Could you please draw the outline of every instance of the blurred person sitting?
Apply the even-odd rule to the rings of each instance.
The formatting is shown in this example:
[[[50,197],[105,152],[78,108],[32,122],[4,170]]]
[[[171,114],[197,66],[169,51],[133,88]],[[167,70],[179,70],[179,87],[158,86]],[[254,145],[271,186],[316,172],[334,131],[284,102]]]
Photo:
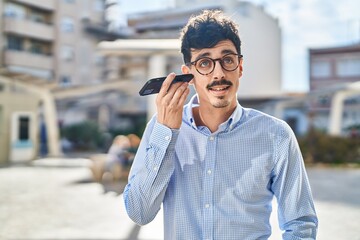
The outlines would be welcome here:
[[[130,160],[132,155],[129,151],[131,147],[131,143],[129,138],[127,136],[123,135],[119,135],[114,138],[114,139],[112,144],[107,154],[106,160],[104,168],[104,172],[108,172],[111,173],[114,180],[118,180],[123,178],[127,176],[126,171],[126,170],[130,165]]]
[[[132,159],[134,158],[134,154],[135,155],[140,144],[141,140],[136,134],[130,134],[126,136],[128,137],[130,141],[130,145],[131,145],[129,149],[129,152],[133,154]]]

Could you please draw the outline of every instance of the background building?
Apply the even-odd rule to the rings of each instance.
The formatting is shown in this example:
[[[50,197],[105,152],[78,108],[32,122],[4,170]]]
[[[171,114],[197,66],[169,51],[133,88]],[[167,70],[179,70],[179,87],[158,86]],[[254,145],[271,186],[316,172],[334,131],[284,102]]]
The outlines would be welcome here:
[[[81,1],[67,0],[44,0],[40,1],[34,0],[5,0],[0,3],[0,9],[2,13],[2,22],[0,30],[1,46],[0,52],[2,57],[0,61],[1,66],[12,72],[21,73],[37,77],[45,80],[49,83],[55,83],[63,87],[67,86],[93,83],[101,81],[102,73],[99,67],[102,63],[101,59],[94,50],[98,41],[97,38],[85,31],[89,23],[102,23],[104,20],[104,0],[98,0]]]
[[[224,11],[234,19],[239,24],[240,32],[240,37],[242,41],[242,53],[244,56],[244,72],[239,90],[239,98],[246,103],[251,104],[250,100],[257,101],[281,95],[281,31],[277,19],[275,19],[268,14],[260,7],[248,2],[238,1],[190,1],[182,0],[175,3],[177,8],[139,14],[134,14],[129,16],[129,26],[135,29],[137,38],[179,38],[179,30],[184,26],[191,15],[199,13],[204,9],[220,9]],[[177,72],[182,61],[181,56],[176,60],[172,59],[170,63],[176,63],[176,68]],[[167,67],[172,70],[172,67]]]
[[[222,1],[180,0],[175,2],[176,8],[126,15],[116,0],[90,0],[86,1],[64,0],[6,0],[0,2],[0,10],[3,14],[0,26],[0,74],[4,76],[0,80],[0,153],[0,162],[10,159],[31,159],[39,153],[57,155],[61,153],[59,127],[65,127],[89,120],[96,123],[102,132],[135,132],[141,135],[147,117],[151,117],[155,110],[154,97],[138,97],[138,91],[149,78],[163,76],[170,72],[180,73],[180,67],[183,62],[179,49],[179,30],[184,26],[191,15],[198,14],[204,9],[221,9],[239,24],[244,60],[244,71],[238,94],[239,101],[243,106],[257,108],[288,121],[296,133],[305,134],[309,125],[338,133],[339,124],[343,129],[359,122],[359,96],[354,84],[359,83],[359,45],[331,48],[310,50],[310,79],[311,91],[309,95],[290,95],[282,93],[281,74],[281,32],[278,21],[265,12],[263,8],[248,2],[231,0]],[[104,50],[106,44],[113,46]],[[346,110],[342,113],[343,102]]]
[[[314,48],[309,50],[309,65],[310,95],[316,95],[316,97],[312,99],[309,110],[313,118],[313,123],[316,128],[323,129],[327,129],[329,125],[330,111],[335,110],[330,107],[336,108],[334,103],[336,94],[342,91],[348,90],[344,99],[341,103],[342,108],[341,119],[341,128],[342,132],[349,130],[352,126],[359,125],[360,121],[360,91],[354,89],[356,82],[360,82],[360,44],[351,44],[351,45],[321,48]],[[354,87],[352,89],[348,89],[349,85]]]
[[[250,3],[241,1],[225,1],[221,3],[213,1],[202,2],[194,0],[192,4],[179,4],[176,8],[128,15],[128,23],[127,28],[131,29],[132,34],[125,40],[115,41],[111,43],[107,42],[100,43],[99,48],[105,56],[106,61],[112,63],[111,68],[112,76],[119,79],[128,79],[140,89],[149,78],[163,76],[170,72],[181,73],[180,68],[183,63],[182,56],[179,51],[180,47],[180,42],[174,47],[166,48],[169,43],[179,39],[180,31],[187,22],[190,16],[201,12],[205,9],[221,9],[228,15],[232,16],[240,27],[240,37],[242,41],[242,53],[244,57],[244,73],[241,79],[241,86],[238,93],[239,101],[245,106],[256,107],[272,98],[281,96],[281,33],[278,21],[266,13],[262,8]],[[136,112],[140,113],[146,110],[148,119],[155,113],[155,100],[151,97],[135,98],[131,94],[123,99],[137,99],[132,108]],[[155,40],[158,44],[153,45]],[[144,110],[143,106],[148,106]],[[169,40],[168,42],[160,40]],[[173,54],[176,49],[177,53]]]
[[[31,159],[38,154],[43,136],[47,142],[46,150],[53,154],[60,154],[59,147],[58,115],[62,116],[68,109],[68,100],[58,98],[56,110],[55,92],[64,92],[67,88],[86,85],[94,85],[102,82],[103,74],[103,63],[102,58],[98,56],[95,50],[97,43],[100,39],[98,34],[94,34],[94,26],[102,26],[106,28],[104,24],[104,0],[79,1],[71,0],[6,0],[0,2],[1,19],[0,24],[0,68],[3,78],[1,78],[0,119],[2,137],[0,162],[11,160],[22,160]],[[77,97],[85,95],[78,91]],[[17,153],[23,152],[24,154],[12,154],[12,152]]]

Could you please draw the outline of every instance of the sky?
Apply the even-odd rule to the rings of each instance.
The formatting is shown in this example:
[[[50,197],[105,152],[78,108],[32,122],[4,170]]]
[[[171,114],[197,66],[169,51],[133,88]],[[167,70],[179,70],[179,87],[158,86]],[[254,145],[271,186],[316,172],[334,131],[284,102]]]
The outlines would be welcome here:
[[[360,0],[258,0],[248,0],[257,5],[262,5],[267,13],[279,20],[279,24],[282,32],[282,72],[283,90],[291,92],[306,92],[309,88],[308,77],[309,79],[308,66],[308,48],[315,48],[341,46],[349,44],[360,43]],[[149,11],[160,9],[169,8],[173,6],[175,0],[139,0],[135,1],[127,0],[118,0],[124,12],[131,13]]]

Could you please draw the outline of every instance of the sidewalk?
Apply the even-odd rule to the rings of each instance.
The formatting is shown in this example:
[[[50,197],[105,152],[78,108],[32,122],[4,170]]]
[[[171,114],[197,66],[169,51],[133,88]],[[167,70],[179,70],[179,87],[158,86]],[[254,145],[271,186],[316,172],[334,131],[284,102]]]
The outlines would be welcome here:
[[[0,168],[0,239],[72,239],[83,240],[87,239],[128,240],[162,240],[162,213],[151,223],[141,228],[132,223],[125,213],[122,196],[118,194],[126,183],[109,184],[103,185],[92,181],[88,160],[79,158],[80,159],[48,159],[34,162],[32,166],[18,165],[7,168]],[[359,187],[360,177],[360,169],[353,170],[337,169],[324,169],[310,168],[308,170],[320,223],[318,240],[360,240],[360,191]],[[275,231],[271,239],[281,239],[279,231]],[[276,216],[273,214],[271,222],[276,224]]]

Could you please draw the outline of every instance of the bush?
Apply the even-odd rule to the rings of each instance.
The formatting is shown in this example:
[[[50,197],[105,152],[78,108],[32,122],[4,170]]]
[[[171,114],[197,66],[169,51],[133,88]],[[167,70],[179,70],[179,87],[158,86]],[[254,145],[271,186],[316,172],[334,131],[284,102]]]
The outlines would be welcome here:
[[[342,164],[355,163],[360,164],[360,138],[358,137],[355,138],[331,136],[324,133],[313,130],[303,137],[299,138],[299,143],[305,162],[310,164],[315,163],[338,164]]]
[[[83,122],[66,126],[61,130],[61,136],[64,137],[72,143],[75,150],[96,150],[101,142],[102,135],[99,129],[98,124],[92,121],[85,121]]]

